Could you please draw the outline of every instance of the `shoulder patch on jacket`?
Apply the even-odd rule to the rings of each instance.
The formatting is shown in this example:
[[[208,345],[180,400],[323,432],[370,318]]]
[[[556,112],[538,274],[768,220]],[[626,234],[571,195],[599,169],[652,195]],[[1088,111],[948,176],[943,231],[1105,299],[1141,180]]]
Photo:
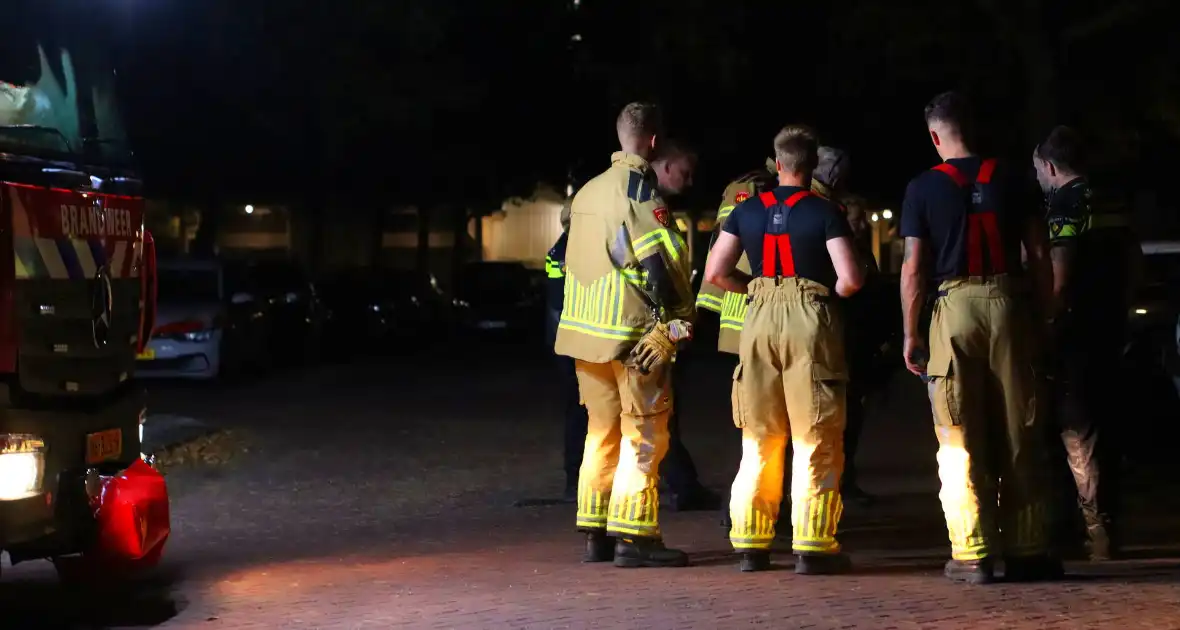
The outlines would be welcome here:
[[[628,198],[639,203],[644,203],[651,200],[654,196],[655,192],[654,188],[643,175],[635,171],[630,171],[629,174],[627,193]]]
[[[653,213],[657,221],[665,228],[669,227],[670,221],[669,215],[667,210],[663,205],[655,209]]]

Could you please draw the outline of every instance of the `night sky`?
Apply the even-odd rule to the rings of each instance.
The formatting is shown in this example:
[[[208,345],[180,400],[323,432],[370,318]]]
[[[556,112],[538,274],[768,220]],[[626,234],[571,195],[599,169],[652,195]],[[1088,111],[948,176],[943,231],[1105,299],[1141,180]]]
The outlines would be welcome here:
[[[727,180],[759,165],[769,153],[772,135],[787,122],[816,125],[825,141],[853,152],[852,189],[884,203],[897,203],[908,179],[937,160],[925,134],[920,110],[931,95],[949,88],[971,93],[991,124],[988,151],[1026,161],[1036,140],[1055,122],[1079,125],[1104,146],[1111,173],[1144,172],[1175,158],[1180,122],[1175,68],[1180,58],[1166,1],[1018,0],[772,2],[525,0],[515,2],[346,0],[327,2],[289,0],[11,0],[34,8],[20,20],[35,24],[33,31],[87,44],[91,66],[107,60],[116,68],[130,137],[153,193],[192,198],[267,197],[297,202],[313,187],[319,195],[494,207],[504,195],[526,191],[539,178],[564,186],[571,171],[580,181],[603,169],[614,146],[613,119],[622,103],[652,98],[666,107],[670,134],[692,141],[703,155],[696,188],[683,203],[714,204]]]

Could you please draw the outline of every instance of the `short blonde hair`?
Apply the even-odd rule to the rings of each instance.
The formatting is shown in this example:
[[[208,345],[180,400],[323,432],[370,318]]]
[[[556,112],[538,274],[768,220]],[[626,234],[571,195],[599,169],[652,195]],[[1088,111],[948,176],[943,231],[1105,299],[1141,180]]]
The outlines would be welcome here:
[[[617,119],[616,126],[620,139],[640,139],[659,135],[662,127],[662,117],[659,107],[655,104],[644,102],[633,102],[626,105],[620,113]]]
[[[788,125],[777,134],[774,140],[774,149],[775,157],[781,168],[787,172],[812,174],[818,163],[818,141],[814,132],[811,128],[803,125]]]

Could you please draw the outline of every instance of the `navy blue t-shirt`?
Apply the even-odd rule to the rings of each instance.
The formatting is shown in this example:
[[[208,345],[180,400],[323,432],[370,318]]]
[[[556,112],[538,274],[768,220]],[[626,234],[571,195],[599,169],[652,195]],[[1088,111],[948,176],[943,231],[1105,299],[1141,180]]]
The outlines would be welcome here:
[[[814,194],[800,198],[788,212],[784,202],[793,195],[806,189],[790,186],[779,186],[772,191],[778,203],[769,209],[758,195],[744,201],[733,210],[723,225],[722,230],[738,237],[750,264],[753,277],[763,277],[764,243],[768,230],[788,234],[795,275],[815,281],[831,289],[835,288],[837,277],[827,246],[828,240],[851,236],[850,226],[835,204]],[[771,217],[776,213],[781,213],[785,220],[782,229],[774,230]],[[783,275],[783,262],[776,247],[776,268],[770,275]]]
[[[962,187],[948,174],[930,169],[913,178],[907,186],[900,219],[900,236],[921,238],[928,243],[934,258],[932,280],[936,282],[955,277],[970,276],[968,237],[969,213],[982,159],[977,157],[951,159],[946,161],[956,168],[966,182]],[[995,228],[993,236],[986,227],[977,227],[984,272],[979,275],[994,275],[1001,267],[1009,274],[1018,275],[1022,272],[1021,243],[1027,219],[1032,216],[1035,203],[1025,201],[1020,181],[1002,162],[997,162],[989,184],[979,185],[980,209],[994,211]],[[991,259],[992,247],[1002,252],[1003,265],[995,265]],[[997,235],[999,244],[992,240]]]

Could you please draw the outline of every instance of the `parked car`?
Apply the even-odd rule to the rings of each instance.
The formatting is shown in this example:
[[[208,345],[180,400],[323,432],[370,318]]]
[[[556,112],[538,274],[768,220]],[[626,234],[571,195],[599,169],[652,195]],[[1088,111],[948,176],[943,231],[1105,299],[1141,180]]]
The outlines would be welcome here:
[[[1165,342],[1174,336],[1177,317],[1180,313],[1180,241],[1154,241],[1143,243],[1143,282],[1136,296],[1129,317],[1132,342],[1141,343],[1149,341],[1153,346],[1174,345]]]
[[[245,261],[234,263],[231,267],[241,291],[259,304],[268,321],[266,343],[269,359],[273,365],[302,364],[316,361],[322,348],[322,335],[324,312],[315,284],[306,270],[294,263],[286,261]]]
[[[263,363],[265,356],[266,321],[251,294],[233,290],[233,279],[221,262],[214,260],[180,260],[159,260],[158,267],[159,292],[157,321],[152,336],[137,361],[136,374],[142,377],[168,377],[194,379],[212,379],[224,375],[239,375]]]
[[[327,354],[337,357],[353,355],[367,350],[388,350],[419,342],[444,329],[449,316],[449,306],[433,274],[407,270],[385,270],[361,268],[343,270],[328,275],[321,283],[320,297],[325,312],[324,343]]]
[[[470,332],[499,332],[516,335],[543,334],[545,278],[543,272],[533,271],[520,262],[476,262],[464,265],[457,275],[453,303],[460,329]]]

